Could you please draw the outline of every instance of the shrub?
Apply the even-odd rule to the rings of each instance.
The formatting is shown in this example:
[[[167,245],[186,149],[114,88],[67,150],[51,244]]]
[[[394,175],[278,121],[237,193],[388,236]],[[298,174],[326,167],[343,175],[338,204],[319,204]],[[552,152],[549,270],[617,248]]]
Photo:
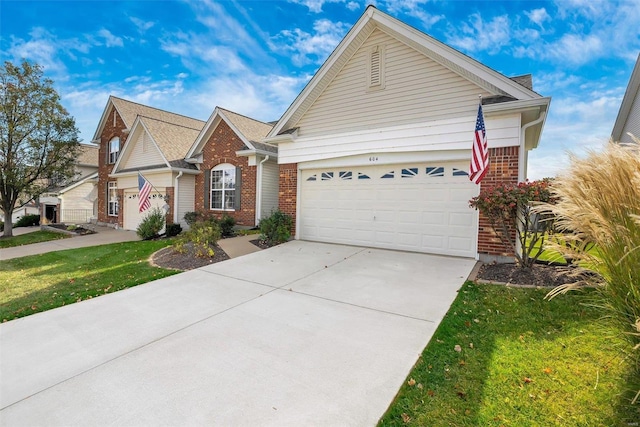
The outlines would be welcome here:
[[[235,219],[229,215],[225,213],[217,222],[219,223],[221,230],[222,237],[231,237],[235,235],[234,227],[236,223]]]
[[[164,213],[162,209],[156,207],[150,210],[149,214],[143,219],[137,228],[136,232],[138,236],[144,240],[148,240],[158,236],[159,232],[164,227],[165,221],[165,217]]]
[[[18,221],[14,224],[14,228],[21,227],[36,226],[40,224],[40,215],[34,214],[27,214],[29,215],[25,215],[18,219]]]
[[[171,237],[179,235],[182,231],[182,228],[180,224],[176,223],[171,223],[166,225],[166,229],[165,233],[167,237]]]
[[[69,225],[66,228],[67,231],[73,231],[77,229],[78,228],[77,225],[73,224]]]
[[[184,215],[184,219],[187,224],[191,227],[194,224],[201,218],[201,214],[197,212],[191,211],[190,212],[186,212]]]
[[[640,156],[637,150],[611,143],[602,153],[591,152],[585,159],[572,158],[570,167],[566,174],[556,179],[551,189],[558,200],[555,205],[549,207],[557,217],[557,228],[573,232],[565,238],[577,242],[593,242],[597,250],[588,252],[580,249],[581,245],[556,245],[555,249],[572,258],[582,260],[605,279],[599,286],[602,301],[598,306],[604,308],[619,325],[624,336],[629,342],[631,351],[636,363],[636,368],[640,366],[640,250]],[[558,288],[548,294],[548,298],[579,287],[585,283],[576,283]],[[640,383],[640,371],[636,371],[634,380]],[[634,400],[640,397],[639,391]]]
[[[179,236],[173,246],[174,250],[181,253],[185,253],[187,251],[186,247],[188,243],[192,244],[196,256],[201,257],[211,257],[215,254],[213,247],[220,238],[221,234],[220,226],[217,222],[205,221],[200,221],[193,224],[188,231]]]
[[[260,237],[269,244],[279,244],[288,241],[291,236],[292,224],[292,217],[279,210],[275,210],[269,217],[264,218],[260,221],[259,226],[262,236]]]
[[[532,205],[538,203],[552,203],[552,197],[549,188],[550,179],[545,179],[539,181],[518,183],[517,185],[509,185],[505,184],[482,190],[479,195],[469,201],[469,205],[487,217],[493,229],[507,250],[514,254],[518,265],[523,268],[530,268],[542,252],[545,239],[551,234],[553,223],[553,217],[548,211],[540,210],[532,215],[531,209]],[[519,251],[514,240],[514,234],[519,244]]]

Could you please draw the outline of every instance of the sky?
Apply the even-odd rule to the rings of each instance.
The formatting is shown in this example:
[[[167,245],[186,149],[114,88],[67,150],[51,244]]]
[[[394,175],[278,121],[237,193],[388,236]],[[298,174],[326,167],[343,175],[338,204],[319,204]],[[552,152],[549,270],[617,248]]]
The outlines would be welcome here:
[[[64,107],[74,116],[83,142],[91,142],[109,94],[206,121],[217,105],[265,122],[278,119],[370,4],[509,77],[532,73],[535,92],[553,98],[539,147],[530,153],[528,176],[530,180],[556,175],[566,169],[570,153],[580,156],[589,150],[599,150],[609,138],[640,47],[640,0],[612,1],[582,0],[533,1],[362,0],[195,1],[55,1],[1,0],[0,5],[0,60],[18,63],[25,58],[43,66],[45,75],[53,80]]]

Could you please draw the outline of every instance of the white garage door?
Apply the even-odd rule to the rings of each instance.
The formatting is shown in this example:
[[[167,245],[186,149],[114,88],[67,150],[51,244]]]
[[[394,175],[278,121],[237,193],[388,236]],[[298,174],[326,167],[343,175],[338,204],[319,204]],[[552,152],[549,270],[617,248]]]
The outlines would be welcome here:
[[[136,230],[142,219],[148,215],[150,210],[146,210],[142,213],[139,213],[138,189],[134,191],[124,191],[124,212],[123,225],[126,230]],[[165,190],[163,187],[156,190],[153,190],[149,197],[151,204],[151,208],[157,207],[162,208],[165,204],[163,197]]]
[[[303,170],[301,175],[300,228],[300,238],[308,240],[469,257],[475,257],[477,245],[477,212],[468,206],[468,201],[479,193],[478,187],[470,182],[466,171],[466,164],[444,162],[433,164],[420,164]]]

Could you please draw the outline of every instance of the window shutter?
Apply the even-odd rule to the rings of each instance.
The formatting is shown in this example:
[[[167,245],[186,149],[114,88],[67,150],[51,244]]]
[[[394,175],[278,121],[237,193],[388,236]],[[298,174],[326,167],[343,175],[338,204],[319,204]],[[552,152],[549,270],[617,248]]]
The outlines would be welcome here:
[[[206,211],[210,210],[210,205],[211,183],[211,169],[204,169],[203,174],[204,172],[204,199],[203,197],[204,203],[204,210]]]
[[[242,177],[241,171],[241,167],[237,166],[239,167],[236,167],[235,192],[235,204],[234,209],[238,212],[241,208],[241,175]]]

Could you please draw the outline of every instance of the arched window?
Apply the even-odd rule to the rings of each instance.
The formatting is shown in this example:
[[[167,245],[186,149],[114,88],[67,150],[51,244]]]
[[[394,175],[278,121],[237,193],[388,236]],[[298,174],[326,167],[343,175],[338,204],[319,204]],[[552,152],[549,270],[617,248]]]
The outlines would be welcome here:
[[[211,186],[210,209],[229,210],[235,210],[236,204],[236,166],[227,163],[218,165],[211,170],[211,178],[210,180]]]
[[[118,137],[114,137],[109,141],[108,150],[109,148],[108,154],[109,152],[108,163],[112,164],[116,162],[120,149],[120,141]]]

